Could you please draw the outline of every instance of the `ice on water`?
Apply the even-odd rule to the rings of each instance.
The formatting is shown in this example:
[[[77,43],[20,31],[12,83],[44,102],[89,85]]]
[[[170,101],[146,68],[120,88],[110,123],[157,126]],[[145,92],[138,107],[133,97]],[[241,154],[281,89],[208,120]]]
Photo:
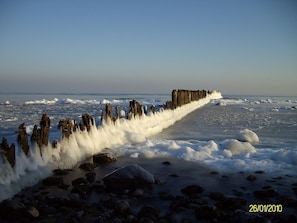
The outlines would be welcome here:
[[[134,98],[147,106],[153,105],[158,106],[171,99],[169,95],[140,95],[137,99],[136,95],[83,95],[69,96],[62,100],[61,95],[41,99],[34,95],[29,95],[27,100],[19,101],[14,98],[4,98],[0,103],[0,121],[1,137],[6,136],[10,144],[16,138],[15,130],[22,121],[26,124],[27,132],[32,132],[33,124],[38,124],[42,113],[46,111],[51,119],[52,127],[50,135],[51,140],[59,138],[59,131],[54,127],[60,119],[67,118],[80,119],[81,114],[88,113],[94,117],[97,125],[96,127],[92,127],[90,132],[78,132],[71,135],[70,139],[60,140],[55,150],[50,145],[42,148],[42,158],[38,149],[31,145],[31,153],[28,158],[18,149],[16,165],[13,170],[5,160],[0,160],[0,200],[10,197],[21,189],[34,184],[40,180],[50,175],[52,170],[56,168],[70,168],[86,158],[108,147],[115,156],[128,156],[138,159],[144,157],[172,157],[197,162],[215,170],[225,172],[251,171],[262,170],[269,174],[281,173],[290,174],[297,172],[297,112],[296,108],[297,100],[293,98],[285,98],[225,97],[221,99],[219,93],[205,99],[184,106],[175,110],[165,110],[154,115],[150,114],[142,118],[137,118],[129,121],[124,118],[119,119],[115,125],[101,125],[100,120],[101,111],[104,109],[105,103],[111,103],[119,108],[122,117],[126,115],[129,101]],[[29,98],[34,96],[38,98]]]

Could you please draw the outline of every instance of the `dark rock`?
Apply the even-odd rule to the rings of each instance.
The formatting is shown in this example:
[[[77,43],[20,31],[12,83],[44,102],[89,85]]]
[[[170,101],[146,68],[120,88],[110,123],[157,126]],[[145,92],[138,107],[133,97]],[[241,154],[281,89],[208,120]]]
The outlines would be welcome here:
[[[0,207],[0,216],[1,218],[10,220],[19,219],[25,214],[25,206],[22,202],[14,200],[5,200],[1,202]]]
[[[208,203],[207,200],[199,198],[190,198],[189,201],[189,205],[188,203],[189,208],[194,208],[198,206],[205,205]]]
[[[274,177],[271,179],[276,180],[280,180],[284,178],[281,176],[277,176],[279,177]]]
[[[159,216],[159,211],[153,207],[147,206],[143,206],[145,207],[142,207],[140,211],[139,211],[137,215],[139,219],[143,218],[147,218],[153,221],[153,222],[157,222],[157,220]]]
[[[178,212],[183,211],[189,207],[189,199],[190,198],[186,197],[177,196],[170,204],[170,209],[174,211],[174,212]]]
[[[258,178],[254,175],[249,175],[246,179],[249,181],[254,181]]]
[[[79,168],[84,170],[87,171],[93,171],[96,166],[95,164],[91,163],[82,163],[79,167]]]
[[[86,180],[91,183],[95,181],[96,177],[96,173],[94,172],[88,172],[90,173],[86,173]]]
[[[283,204],[285,206],[289,207],[293,207],[297,208],[297,200],[292,198],[286,197],[281,197],[279,203]]]
[[[204,190],[201,186],[197,185],[192,185],[188,186],[182,189],[181,192],[184,194],[189,196],[192,195],[200,193],[202,193]]]
[[[116,202],[115,207],[116,212],[120,214],[121,215],[125,215],[129,213],[130,211],[130,205],[128,201],[126,200],[120,200]]]
[[[88,181],[85,179],[81,177],[79,178],[78,178],[72,181],[72,184],[73,186],[84,185],[88,184]]]
[[[64,184],[63,181],[63,179],[59,177],[58,177],[53,176],[49,177],[43,180],[42,182],[44,186],[60,186]]]
[[[77,193],[69,193],[68,198],[71,200],[79,200],[80,199],[80,195]]]
[[[42,205],[44,206],[41,206],[39,211],[41,216],[46,216],[53,215],[57,213],[57,208],[56,208],[52,206],[46,205]]]
[[[95,192],[100,193],[104,192],[105,190],[105,186],[101,185],[96,185],[98,184],[94,185],[93,184],[92,188]]]
[[[166,166],[170,166],[172,164],[168,161],[164,161],[162,164]]]
[[[144,194],[144,190],[140,188],[139,188],[135,190],[132,194],[134,197],[142,197]]]
[[[265,189],[259,190],[257,190],[253,192],[254,196],[262,198],[265,198],[274,197],[278,196],[278,192],[273,188],[270,187]]]
[[[154,183],[155,183],[155,181],[154,176],[144,169],[138,165],[134,164],[126,166],[125,166],[119,169],[118,169],[107,175],[103,178],[103,181],[109,190],[123,190],[127,189],[134,190],[138,188],[146,187]]]
[[[297,196],[297,187],[292,187],[292,189]]]
[[[59,176],[64,176],[68,174],[69,174],[69,170],[60,169],[56,169],[53,171],[54,175]]]
[[[116,160],[116,158],[110,156],[110,154],[106,153],[100,153],[93,156],[93,162],[97,164],[102,164],[106,163],[115,162]]]
[[[84,184],[82,185],[78,185],[74,186],[74,187],[71,191],[71,193],[76,193],[80,195],[84,198],[90,191],[91,193],[91,187],[88,185]]]
[[[255,171],[255,174],[263,174],[265,172],[261,170],[257,170],[259,171]]]
[[[158,194],[160,199],[163,200],[167,200],[171,201],[174,200],[174,196],[168,191],[160,191]]]
[[[202,206],[198,207],[195,211],[195,215],[198,220],[202,219],[213,220],[220,218],[220,213],[215,207],[205,206]]]
[[[225,196],[220,192],[213,192],[211,193],[210,193],[209,197],[214,200],[220,201],[221,200],[225,198]]]
[[[171,177],[175,177],[175,178],[179,177],[178,174],[172,174],[168,175]]]
[[[217,203],[216,204],[217,207],[224,210],[234,210],[242,208],[246,206],[248,200],[241,198],[226,197],[222,199]]]

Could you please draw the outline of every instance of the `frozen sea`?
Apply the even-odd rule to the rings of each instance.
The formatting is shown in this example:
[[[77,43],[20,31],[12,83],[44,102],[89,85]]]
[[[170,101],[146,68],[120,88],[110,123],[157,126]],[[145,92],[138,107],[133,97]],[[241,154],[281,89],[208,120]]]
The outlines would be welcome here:
[[[145,94],[6,94],[0,94],[0,137],[7,137],[9,144],[16,143],[16,132],[20,124],[25,123],[28,135],[32,133],[33,126],[39,122],[42,115],[45,111],[51,119],[50,141],[55,139],[59,140],[58,148],[53,149],[50,145],[42,148],[42,158],[38,149],[32,144],[30,153],[27,158],[17,146],[16,154],[16,164],[13,169],[1,155],[0,162],[0,201],[10,197],[24,188],[35,184],[42,179],[50,175],[52,170],[58,168],[70,168],[92,155],[101,151],[106,147],[110,148],[110,152],[117,157],[128,156],[137,159],[155,157],[172,157],[197,162],[219,172],[226,173],[236,173],[240,171],[251,171],[263,170],[266,174],[277,175],[289,175],[296,178],[297,168],[297,97],[243,96],[222,95],[217,92],[204,99],[184,106],[175,110],[163,110],[162,107],[167,100],[171,100],[171,95]],[[57,126],[60,119],[70,118],[80,121],[81,115],[87,113],[94,117],[96,124],[89,132],[77,132],[71,135],[70,140],[60,139],[60,133]],[[156,106],[158,112],[154,115],[148,111],[146,116],[130,120],[126,119],[129,103],[131,99],[135,99],[148,108],[152,105]],[[111,103],[113,107],[117,106],[122,117],[114,124],[102,124],[100,119],[106,103]]]

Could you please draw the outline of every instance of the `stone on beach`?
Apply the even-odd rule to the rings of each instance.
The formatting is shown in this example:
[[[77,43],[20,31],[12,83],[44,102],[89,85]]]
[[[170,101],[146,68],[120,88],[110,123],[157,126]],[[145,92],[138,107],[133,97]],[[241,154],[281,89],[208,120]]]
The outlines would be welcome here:
[[[132,165],[125,166],[112,172],[104,177],[103,180],[104,184],[106,185],[108,189],[113,190],[135,189],[151,185],[151,184],[155,183],[155,179],[153,175],[146,170],[140,166],[136,164],[130,164]]]
[[[98,153],[100,154],[93,155],[93,162],[97,164],[102,164],[106,163],[115,162],[116,160],[116,158],[111,156],[110,154],[106,153]]]

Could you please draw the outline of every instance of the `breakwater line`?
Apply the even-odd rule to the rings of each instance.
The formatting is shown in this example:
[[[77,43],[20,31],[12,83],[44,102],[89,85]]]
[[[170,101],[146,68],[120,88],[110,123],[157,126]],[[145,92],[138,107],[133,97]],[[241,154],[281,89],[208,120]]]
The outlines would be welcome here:
[[[9,146],[8,142],[1,144],[0,171],[0,201],[10,197],[22,189],[32,185],[52,174],[53,170],[58,168],[62,169],[71,168],[81,161],[91,156],[115,145],[134,144],[144,141],[146,137],[149,137],[160,132],[196,109],[206,104],[212,99],[221,98],[220,92],[209,92],[201,99],[178,105],[174,108],[168,109],[161,109],[157,111],[151,108],[151,112],[146,112],[142,109],[137,109],[140,105],[132,101],[130,104],[130,111],[126,118],[118,118],[116,110],[109,113],[110,109],[106,108],[105,114],[102,114],[102,125],[98,126],[90,116],[84,115],[83,122],[79,124],[72,120],[61,120],[60,125],[62,135],[60,139],[50,143],[44,138],[49,130],[50,119],[44,115],[41,120],[40,126],[35,127],[31,136],[31,143],[27,141],[28,137],[22,124],[18,130],[18,144]],[[15,150],[11,152],[11,148]]]

